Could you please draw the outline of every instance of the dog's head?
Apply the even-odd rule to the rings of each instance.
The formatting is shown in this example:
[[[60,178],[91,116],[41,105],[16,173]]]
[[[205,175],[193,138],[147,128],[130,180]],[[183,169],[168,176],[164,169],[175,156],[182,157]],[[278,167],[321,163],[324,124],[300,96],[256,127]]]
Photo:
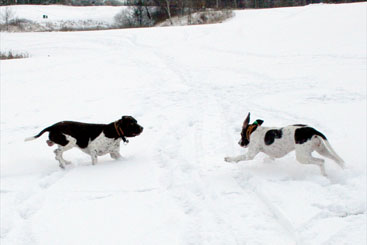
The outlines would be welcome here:
[[[249,124],[250,120],[250,114],[249,112],[243,124],[241,134],[241,138],[239,142],[238,143],[241,147],[245,147],[246,148],[250,142],[250,137],[251,133],[255,131],[257,127],[261,125],[263,122],[263,120],[257,119],[253,124]]]
[[[116,125],[123,131],[123,135],[126,137],[133,137],[137,136],[141,134],[143,130],[143,127],[138,124],[136,119],[131,116],[122,116],[122,118],[116,122]]]

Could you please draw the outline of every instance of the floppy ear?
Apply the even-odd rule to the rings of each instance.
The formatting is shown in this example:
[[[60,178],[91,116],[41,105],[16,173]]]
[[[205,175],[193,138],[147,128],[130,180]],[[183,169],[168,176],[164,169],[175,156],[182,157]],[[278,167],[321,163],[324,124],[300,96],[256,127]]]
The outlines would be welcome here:
[[[130,122],[137,123],[137,120],[131,116],[125,116],[127,115],[123,116],[122,116],[121,120],[124,121]]]
[[[127,115],[123,116],[122,116],[121,120],[128,120],[133,118],[130,116],[125,116]]]
[[[249,112],[243,124],[243,128],[246,128],[248,125],[250,121],[250,112]]]
[[[257,119],[253,124],[261,126],[264,121],[260,119]]]

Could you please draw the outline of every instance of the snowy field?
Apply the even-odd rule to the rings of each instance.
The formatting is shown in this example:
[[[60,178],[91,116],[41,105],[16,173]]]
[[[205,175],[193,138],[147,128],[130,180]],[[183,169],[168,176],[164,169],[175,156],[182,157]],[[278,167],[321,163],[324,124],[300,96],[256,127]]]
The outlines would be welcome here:
[[[367,3],[333,5],[312,5],[304,7],[237,11],[234,18],[222,24],[196,26],[148,28],[90,32],[1,33],[1,51],[15,50],[29,53],[31,58],[1,61],[1,245],[66,244],[165,244],[169,245],[294,244],[366,244],[366,22]],[[343,170],[332,161],[326,160],[327,177],[322,177],[318,167],[296,163],[294,152],[273,162],[261,155],[249,162],[227,163],[222,158],[246,152],[237,145],[242,123],[249,110],[253,119],[264,119],[264,126],[282,126],[298,123],[309,124],[325,134],[336,151],[346,162],[347,169]],[[93,167],[89,156],[76,149],[65,153],[65,158],[74,163],[62,171],[54,158],[53,149],[46,145],[47,134],[33,142],[23,142],[24,138],[34,135],[47,126],[62,120],[70,120],[97,123],[111,123],[123,115],[133,115],[144,128],[143,134],[120,148],[124,159],[117,161],[105,156]]]

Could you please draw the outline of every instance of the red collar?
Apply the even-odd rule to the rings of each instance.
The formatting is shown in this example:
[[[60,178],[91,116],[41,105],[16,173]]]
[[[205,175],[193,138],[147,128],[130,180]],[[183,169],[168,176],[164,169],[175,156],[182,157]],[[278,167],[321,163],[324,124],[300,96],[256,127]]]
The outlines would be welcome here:
[[[119,137],[121,137],[124,142],[127,143],[129,142],[125,137],[123,130],[117,125],[117,121],[115,121],[114,124],[115,129]]]

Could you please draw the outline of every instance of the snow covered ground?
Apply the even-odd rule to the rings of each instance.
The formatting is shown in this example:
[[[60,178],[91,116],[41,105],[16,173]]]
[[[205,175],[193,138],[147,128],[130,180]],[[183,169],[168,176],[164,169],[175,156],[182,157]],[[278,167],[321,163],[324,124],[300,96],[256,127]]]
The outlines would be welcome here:
[[[1,33],[1,51],[16,50],[29,53],[31,58],[1,61],[1,244],[211,244],[366,244],[366,9],[367,3],[341,5],[312,5],[304,7],[238,11],[233,19],[222,24],[180,27],[147,28],[92,32],[16,33]],[[346,161],[347,169],[343,170],[330,160],[326,162],[327,178],[320,175],[318,167],[298,164],[293,153],[272,162],[261,154],[253,161],[231,164],[223,161],[223,157],[246,152],[237,145],[243,120],[250,110],[253,120],[262,118],[265,126],[280,126],[298,123],[310,124],[325,134],[336,151]],[[51,148],[46,145],[46,135],[33,142],[24,142],[24,137],[33,136],[47,126],[63,119],[97,123],[110,123],[124,115],[133,115],[146,130],[120,149],[124,160],[114,161],[107,156],[100,157],[98,165],[92,166],[89,156],[76,149],[67,152],[64,157],[74,164],[64,171],[59,168]]]

